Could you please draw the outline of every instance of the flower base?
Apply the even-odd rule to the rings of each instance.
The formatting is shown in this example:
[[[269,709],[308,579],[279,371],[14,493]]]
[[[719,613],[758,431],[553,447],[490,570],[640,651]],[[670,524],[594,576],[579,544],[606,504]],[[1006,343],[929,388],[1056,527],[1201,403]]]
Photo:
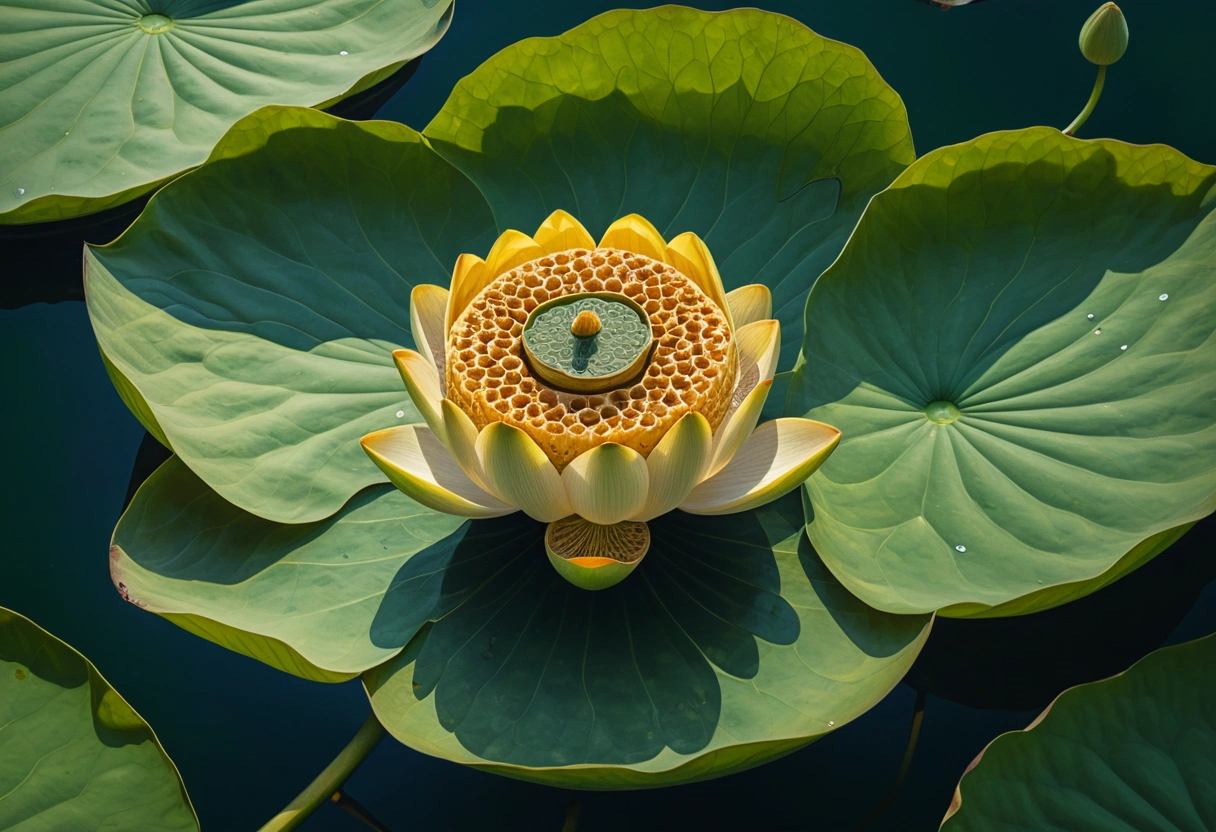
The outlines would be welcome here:
[[[645,522],[624,521],[609,525],[591,523],[576,514],[548,524],[545,536],[546,551],[551,562],[560,574],[574,585],[587,590],[605,589],[619,583],[637,567],[649,549],[651,536]]]

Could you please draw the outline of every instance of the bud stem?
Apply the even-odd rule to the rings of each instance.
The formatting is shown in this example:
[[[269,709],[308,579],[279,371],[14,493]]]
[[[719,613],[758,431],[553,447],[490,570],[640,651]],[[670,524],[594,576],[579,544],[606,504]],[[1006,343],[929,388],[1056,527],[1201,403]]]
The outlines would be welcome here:
[[[1066,135],[1074,136],[1076,132],[1087,120],[1094,110],[1103,90],[1107,66],[1099,64],[1095,83],[1090,97],[1084,108],[1067,128],[1062,132]]]

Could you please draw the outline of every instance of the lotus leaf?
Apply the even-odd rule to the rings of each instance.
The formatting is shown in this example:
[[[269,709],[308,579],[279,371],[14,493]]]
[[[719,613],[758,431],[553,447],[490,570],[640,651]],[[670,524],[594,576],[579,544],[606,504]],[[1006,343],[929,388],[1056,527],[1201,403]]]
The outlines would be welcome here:
[[[240,118],[268,104],[327,106],[375,84],[432,47],[447,30],[453,0],[165,0],[112,0],[0,0],[0,223],[32,223],[92,213],[126,202],[205,160],[216,141]]]
[[[34,832],[82,829],[110,832],[129,830],[198,830],[199,824],[180,776],[150,727],[108,683],[85,657],[19,614],[0,607],[0,828]]]
[[[904,104],[857,48],[820,37],[792,18],[752,9],[715,13],[671,6],[644,12],[610,11],[556,38],[530,38],[501,51],[460,83],[424,133],[437,151],[468,175],[486,196],[500,227],[532,230],[557,208],[572,212],[597,239],[619,217],[635,212],[648,218],[667,240],[689,230],[699,235],[714,253],[727,290],[755,282],[769,285],[783,333],[781,370],[792,366],[801,338],[801,318],[808,288],[839,252],[867,200],[915,158]]]
[[[762,508],[732,516],[700,517],[674,512],[651,521],[651,551],[629,579],[609,589],[589,593],[566,582],[545,560],[542,526],[518,515],[475,523],[510,545],[478,564],[458,553],[446,572],[428,623],[396,658],[363,676],[376,715],[394,737],[417,750],[510,776],[578,788],[626,788],[676,784],[751,767],[790,752],[865,712],[890,691],[907,670],[928,635],[930,617],[890,615],[872,610],[845,592],[825,569],[804,535],[797,493]]]
[[[424,622],[430,605],[419,601],[438,589],[436,577],[455,551],[485,544],[461,519],[426,509],[394,489],[382,485],[362,492],[336,517],[308,524],[280,525],[240,510],[213,492],[178,459],[173,457],[154,472],[137,493],[115,531],[111,555],[111,575],[121,595],[135,605],[160,614],[196,634],[288,672],[318,681],[343,681],[394,656]]]
[[[839,448],[806,486],[808,534],[827,565],[848,589],[872,606],[894,612],[940,611],[947,616],[996,616],[1041,610],[1090,593],[1155,555],[1216,506],[1216,214],[1216,169],[1195,163],[1170,148],[1073,139],[1047,127],[991,134],[925,155],[873,200],[839,259],[818,281],[808,300],[802,364],[791,381],[786,411],[831,423],[844,433]]]
[[[1049,832],[1083,829],[1124,830],[1137,832],[1216,829],[1216,635],[1154,652],[1117,677],[1065,690],[1025,731],[1003,734],[988,745],[963,776],[941,829],[951,832],[1034,829]]]
[[[493,77],[493,106],[475,103],[476,82],[464,82],[423,136],[399,124],[347,124],[312,111],[271,107],[238,122],[218,144],[208,164],[161,191],[122,239],[86,253],[87,301],[102,350],[129,405],[212,488],[244,509],[279,522],[313,522],[334,513],[359,489],[384,479],[352,440],[377,428],[420,421],[392,367],[392,349],[413,346],[408,313],[409,289],[423,282],[446,286],[460,252],[484,253],[507,225],[532,231],[553,207],[566,209],[598,233],[636,205],[662,226],[669,239],[684,229],[698,231],[713,247],[728,288],[758,282],[770,285],[793,357],[805,288],[835,255],[865,200],[914,158],[902,104],[858,50],[821,38],[788,18],[749,10],[711,14],[668,7],[652,11],[608,13],[559,38],[529,40],[496,56],[473,77]],[[533,120],[532,105],[545,117],[530,151],[516,132]],[[575,43],[596,55],[575,74],[570,65]],[[538,48],[555,54],[543,60],[526,57]],[[563,90],[548,86],[557,71]]]

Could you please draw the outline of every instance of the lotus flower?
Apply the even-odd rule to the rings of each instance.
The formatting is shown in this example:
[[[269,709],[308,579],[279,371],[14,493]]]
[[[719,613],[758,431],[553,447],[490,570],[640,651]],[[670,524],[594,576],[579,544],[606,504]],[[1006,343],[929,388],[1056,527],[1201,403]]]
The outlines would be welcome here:
[[[550,559],[567,580],[597,590],[620,582],[640,561],[650,544],[645,522],[676,508],[695,514],[725,514],[748,510],[777,499],[804,481],[834,450],[841,433],[825,423],[785,417],[757,425],[777,365],[780,337],[767,286],[749,284],[727,294],[708,248],[695,234],[685,232],[668,243],[647,220],[634,213],[613,223],[598,244],[575,218],[559,209],[531,237],[510,229],[497,239],[486,260],[466,253],[457,260],[449,289],[423,283],[412,290],[410,315],[420,352],[403,348],[392,353],[411,398],[427,424],[393,427],[363,436],[362,447],[398,488],[425,506],[454,515],[483,519],[519,511],[549,525],[545,540]]]

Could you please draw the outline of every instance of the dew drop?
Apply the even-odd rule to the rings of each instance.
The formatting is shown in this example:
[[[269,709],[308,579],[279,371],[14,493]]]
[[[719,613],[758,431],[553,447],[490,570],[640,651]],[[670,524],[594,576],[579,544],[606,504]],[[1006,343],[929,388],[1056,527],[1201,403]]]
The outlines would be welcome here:
[[[1167,293],[1164,293],[1159,296],[1159,300],[1161,301],[1165,301],[1167,300],[1169,296]]]
[[[966,547],[963,545],[958,545],[954,547],[956,548],[955,549],[960,552],[966,552]]]
[[[1100,335],[1101,333],[1101,328],[1097,329],[1094,332],[1095,335]]]
[[[342,50],[344,51],[340,51],[340,56],[346,56],[349,54],[348,51]]]
[[[1087,318],[1091,320],[1095,317],[1093,313],[1089,313],[1088,315],[1087,313]]]
[[[21,196],[25,194],[25,189],[20,187],[15,189],[15,193],[17,196]]]
[[[399,418],[403,418],[404,414],[404,410],[398,410],[396,413],[396,417]]]
[[[835,723],[834,722],[834,721],[829,720],[827,724],[828,724],[829,727],[833,727]]]
[[[1128,349],[1128,345],[1125,344],[1120,347],[1121,350],[1126,350]]]

